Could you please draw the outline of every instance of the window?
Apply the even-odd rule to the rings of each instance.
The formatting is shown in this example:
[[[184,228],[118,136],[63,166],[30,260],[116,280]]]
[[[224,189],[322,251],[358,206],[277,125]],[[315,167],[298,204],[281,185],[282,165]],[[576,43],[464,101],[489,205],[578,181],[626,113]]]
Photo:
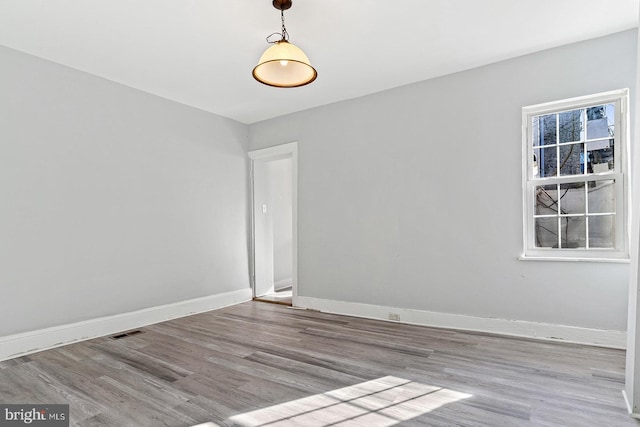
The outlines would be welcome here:
[[[628,190],[627,186],[628,160],[628,89],[532,106],[523,108],[523,158],[524,252],[522,258],[608,260],[628,259],[628,236],[627,232]]]

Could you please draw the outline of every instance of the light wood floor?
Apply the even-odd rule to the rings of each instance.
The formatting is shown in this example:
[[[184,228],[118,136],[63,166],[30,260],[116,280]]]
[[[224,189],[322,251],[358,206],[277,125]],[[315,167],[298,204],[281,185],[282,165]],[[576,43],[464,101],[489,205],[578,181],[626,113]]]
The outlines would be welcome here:
[[[624,351],[566,344],[541,342],[390,323],[297,310],[274,304],[252,302],[143,328],[141,333],[116,340],[104,337],[0,363],[0,403],[70,403],[71,426],[189,426],[209,422],[208,426],[222,425],[371,426],[403,425],[421,426],[639,426],[627,415],[622,395]]]

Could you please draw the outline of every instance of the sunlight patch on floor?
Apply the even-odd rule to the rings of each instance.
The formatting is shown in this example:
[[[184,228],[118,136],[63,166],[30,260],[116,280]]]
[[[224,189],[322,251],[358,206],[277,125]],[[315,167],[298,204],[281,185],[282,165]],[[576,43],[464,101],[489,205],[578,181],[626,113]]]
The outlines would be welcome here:
[[[230,418],[232,424],[244,427],[298,425],[307,427],[337,425],[365,425],[371,427],[391,426],[427,413],[444,405],[468,398],[472,395],[391,376],[382,378],[308,397],[237,415]],[[214,423],[205,423],[197,427],[215,427]]]

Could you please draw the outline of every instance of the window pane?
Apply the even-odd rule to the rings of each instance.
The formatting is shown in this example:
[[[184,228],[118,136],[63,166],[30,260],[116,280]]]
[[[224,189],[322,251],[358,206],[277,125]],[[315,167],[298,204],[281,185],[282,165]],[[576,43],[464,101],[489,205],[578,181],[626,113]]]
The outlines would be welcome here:
[[[587,142],[588,158],[588,173],[598,173],[607,172],[614,169],[614,148],[613,150],[614,143],[613,139],[606,139],[588,143]]]
[[[560,199],[559,203],[560,207],[560,212],[563,214],[585,214],[585,185],[583,181],[582,183],[560,184]]]
[[[615,216],[611,215],[607,215],[605,216],[595,216],[589,217],[589,246],[593,248],[615,248]]]
[[[532,137],[532,146],[537,146],[541,145],[540,132],[540,120],[539,116],[535,116],[531,119]]]
[[[558,207],[557,202],[558,198],[557,193],[557,185],[548,185],[546,186],[537,186],[535,194],[536,215],[554,215],[558,213]]]
[[[584,173],[584,165],[583,144],[570,144],[572,145],[560,146],[560,174],[564,176],[569,175],[578,175]]]
[[[557,218],[537,218],[535,221],[535,237],[536,247],[551,248],[558,248],[558,222]]]
[[[613,104],[597,106],[586,108],[587,118],[587,139],[605,138],[614,135],[614,108]]]
[[[542,116],[537,116],[538,121],[539,137],[540,140],[539,145],[548,145],[556,143],[556,114],[552,114],[548,115]]]
[[[565,112],[559,114],[559,131],[560,143],[581,141],[582,119],[582,110],[575,110],[571,111]]]
[[[615,105],[613,104],[609,104],[605,105],[605,112],[607,116],[607,120],[609,133],[610,136],[615,136]]]
[[[562,248],[586,248],[586,219],[583,215],[579,217],[563,217],[560,222],[561,232],[561,242]]]
[[[588,182],[588,213],[615,213],[616,201],[615,180],[607,180],[603,181],[592,181]]]
[[[540,156],[537,158],[540,177],[551,177],[556,176],[557,166],[557,152],[556,147],[549,147],[540,149]]]

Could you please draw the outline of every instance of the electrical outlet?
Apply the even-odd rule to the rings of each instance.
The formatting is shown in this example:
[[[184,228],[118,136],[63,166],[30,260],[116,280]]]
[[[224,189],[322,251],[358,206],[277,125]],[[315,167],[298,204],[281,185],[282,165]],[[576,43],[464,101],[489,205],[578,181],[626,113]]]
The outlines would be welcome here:
[[[400,321],[400,315],[396,313],[389,313],[388,318],[393,321]]]

